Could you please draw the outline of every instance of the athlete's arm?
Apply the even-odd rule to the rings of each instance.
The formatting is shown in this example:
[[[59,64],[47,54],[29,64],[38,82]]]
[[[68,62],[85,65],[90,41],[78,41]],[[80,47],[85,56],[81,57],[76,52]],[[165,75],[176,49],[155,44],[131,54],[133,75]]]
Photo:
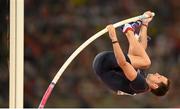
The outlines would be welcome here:
[[[114,53],[118,64],[122,69],[126,77],[131,81],[132,81],[137,77],[137,73],[135,69],[134,69],[132,65],[127,62],[122,50],[119,43],[115,41],[118,41],[116,34],[115,27],[114,29],[113,25],[108,25],[107,28],[109,32],[109,36],[112,41],[113,42],[116,42],[112,44],[114,45],[113,46]]]
[[[150,17],[151,18],[143,19],[142,22],[142,27],[141,25],[139,36],[140,36],[140,40],[139,40],[141,45],[142,45],[145,50],[147,47],[147,31],[149,22],[151,22],[153,18],[152,13],[151,11],[146,11],[148,12],[143,13],[149,15]]]

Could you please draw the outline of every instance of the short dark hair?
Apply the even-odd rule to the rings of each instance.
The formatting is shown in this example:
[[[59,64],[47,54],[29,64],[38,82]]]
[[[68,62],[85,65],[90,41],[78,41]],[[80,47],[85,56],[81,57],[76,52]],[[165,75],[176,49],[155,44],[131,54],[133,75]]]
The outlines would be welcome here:
[[[151,91],[154,95],[159,96],[164,96],[167,92],[169,89],[170,84],[170,80],[168,78],[167,83],[168,84],[165,84],[162,82],[158,84],[158,88],[156,89],[152,89]]]

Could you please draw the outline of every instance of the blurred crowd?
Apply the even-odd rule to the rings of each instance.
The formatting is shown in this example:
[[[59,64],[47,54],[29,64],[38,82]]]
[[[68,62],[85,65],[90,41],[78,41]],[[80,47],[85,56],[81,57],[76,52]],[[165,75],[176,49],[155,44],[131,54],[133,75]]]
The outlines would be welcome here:
[[[67,68],[56,85],[47,103],[46,107],[180,107],[180,95],[178,94],[180,91],[180,33],[180,5],[177,0],[119,0],[114,1],[110,0],[24,0],[25,13],[24,20],[25,25],[24,34],[25,44],[24,55],[24,70],[25,74],[24,81],[24,107],[38,107],[42,97],[51,81],[63,64],[74,51],[84,42],[93,35],[104,28],[109,24],[132,17],[143,14],[145,11],[150,10],[156,13],[156,15],[150,24],[148,30],[148,34],[151,38],[147,51],[152,61],[151,68],[145,72],[158,72],[169,77],[171,81],[172,85],[168,94],[164,97],[158,98],[151,94],[143,94],[132,97],[130,96],[118,96],[109,90],[99,79],[95,74],[92,68],[92,62],[94,57],[100,52],[106,50],[112,50],[112,46],[107,33],[95,41],[79,54]],[[118,38],[122,45],[124,52],[127,52],[128,44],[127,40],[119,29],[117,29]],[[3,104],[5,98],[1,97]]]
[[[9,82],[9,72],[8,68],[9,52],[9,36],[8,38],[9,34],[9,23],[8,19],[9,11],[9,7],[8,3],[9,4],[8,0],[0,0],[0,107],[8,107],[9,103],[8,105],[9,97],[9,92],[8,94],[9,86],[8,88]]]

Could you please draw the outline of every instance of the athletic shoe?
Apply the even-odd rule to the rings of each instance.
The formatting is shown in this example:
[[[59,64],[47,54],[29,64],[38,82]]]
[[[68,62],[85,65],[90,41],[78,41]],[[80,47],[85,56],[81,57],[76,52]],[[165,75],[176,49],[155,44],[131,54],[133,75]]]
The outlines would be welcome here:
[[[122,28],[123,33],[125,33],[130,30],[133,31],[135,31],[130,24],[127,24],[123,25],[123,30]]]
[[[137,29],[142,25],[142,21],[141,21],[137,20],[139,21],[129,23],[135,31]]]
[[[135,32],[141,25],[143,23],[141,21],[137,21],[135,22],[131,22],[131,23],[120,26],[120,28],[121,28],[123,33],[125,33],[129,30],[131,30]]]

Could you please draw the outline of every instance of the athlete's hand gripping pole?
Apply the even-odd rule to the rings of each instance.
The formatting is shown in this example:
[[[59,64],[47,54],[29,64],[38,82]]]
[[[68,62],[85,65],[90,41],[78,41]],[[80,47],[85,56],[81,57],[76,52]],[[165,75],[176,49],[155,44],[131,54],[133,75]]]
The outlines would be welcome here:
[[[68,66],[79,53],[87,46],[92,42],[104,34],[108,31],[105,27],[104,29],[100,31],[94,35],[92,36],[86,41],[78,48],[72,53],[72,54],[66,61],[59,70],[50,84],[47,89],[40,103],[39,108],[44,108],[45,105],[55,85],[59,79],[62,74]],[[134,17],[118,22],[112,25],[116,28],[127,23],[134,22],[138,20],[146,19],[147,18],[152,17],[150,16],[149,16],[145,14],[142,15]],[[156,15],[153,13],[152,13],[152,16]]]

